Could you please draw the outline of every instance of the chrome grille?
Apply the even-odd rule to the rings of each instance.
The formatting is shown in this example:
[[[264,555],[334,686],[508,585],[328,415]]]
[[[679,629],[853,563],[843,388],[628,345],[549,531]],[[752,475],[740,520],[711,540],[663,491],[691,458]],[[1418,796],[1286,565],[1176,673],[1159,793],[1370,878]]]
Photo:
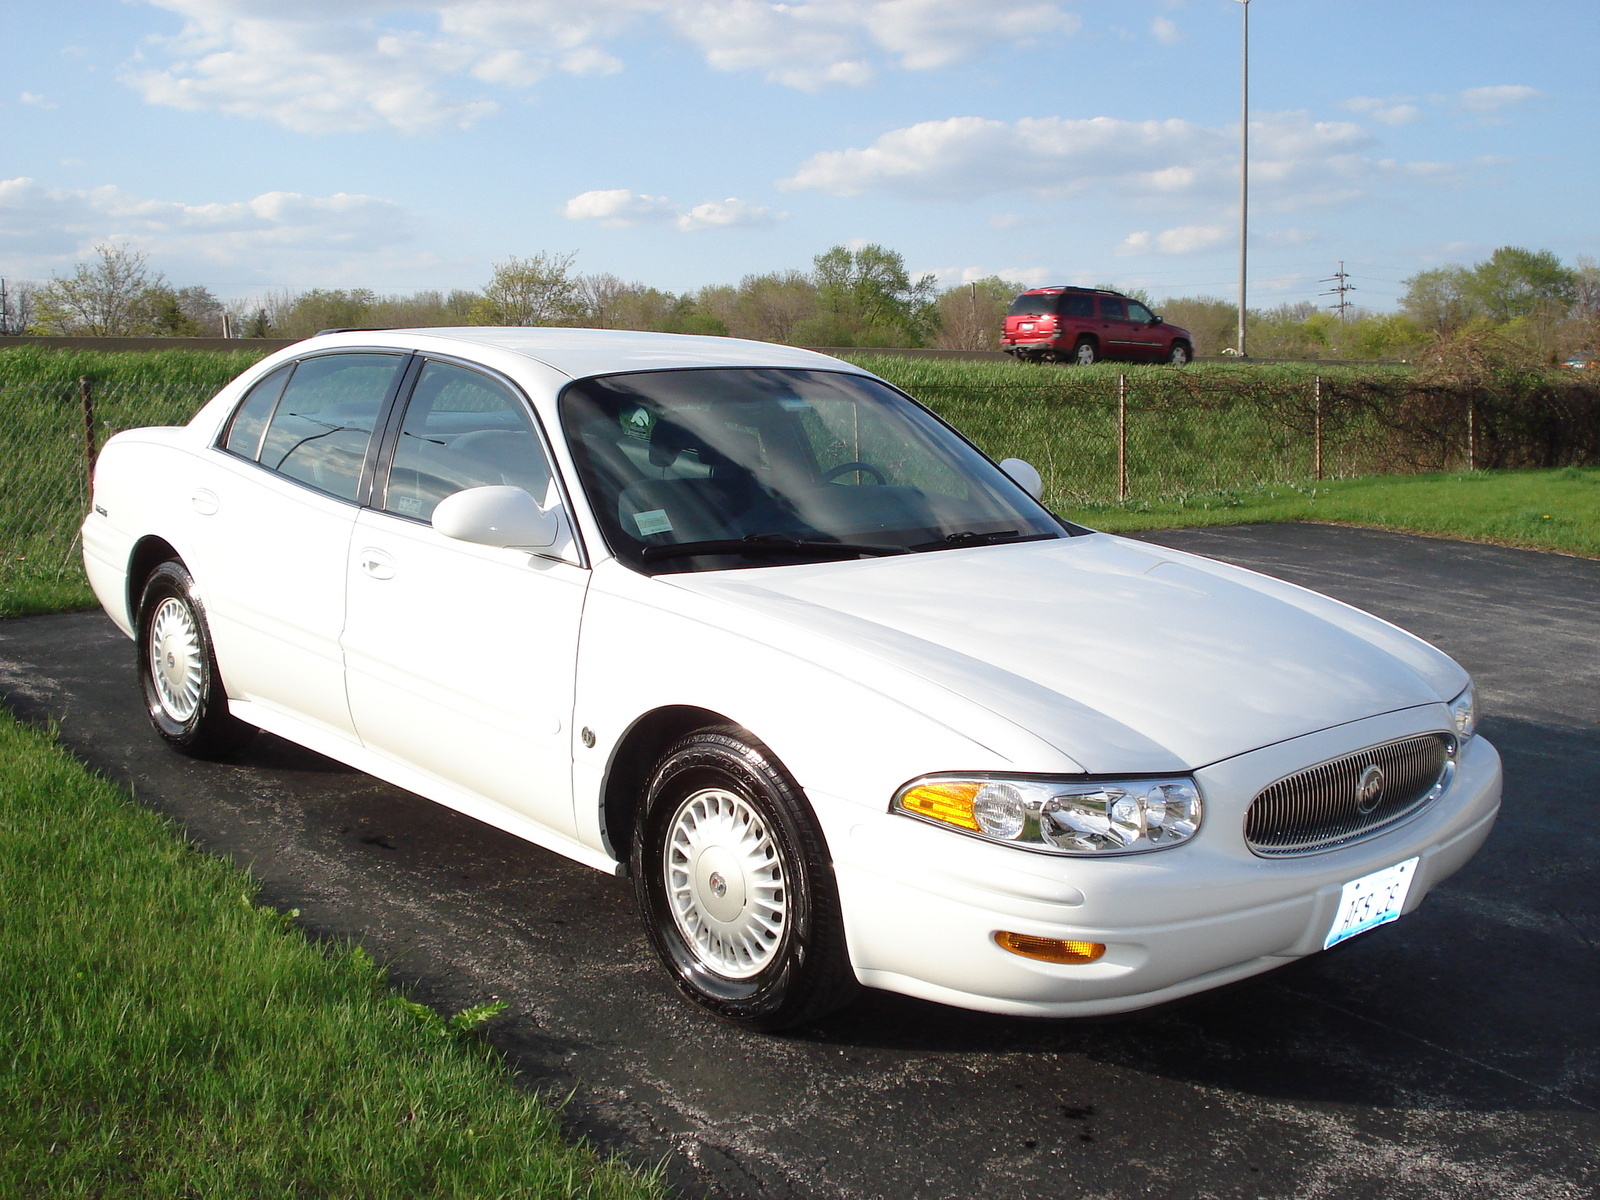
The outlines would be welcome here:
[[[1456,744],[1448,734],[1431,734],[1388,743],[1312,767],[1272,784],[1255,798],[1246,814],[1245,835],[1250,849],[1258,855],[1275,856],[1314,853],[1376,834],[1414,815],[1443,792],[1453,771]],[[1373,767],[1383,773],[1374,787]]]

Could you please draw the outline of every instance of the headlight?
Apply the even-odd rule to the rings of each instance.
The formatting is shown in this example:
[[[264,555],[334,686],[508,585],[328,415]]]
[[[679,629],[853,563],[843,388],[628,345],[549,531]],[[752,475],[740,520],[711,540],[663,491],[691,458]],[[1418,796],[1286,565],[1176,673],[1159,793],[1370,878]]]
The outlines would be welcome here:
[[[1202,820],[1202,799],[1194,781],[1184,776],[1133,780],[1035,779],[992,777],[933,776],[912,781],[895,794],[891,809],[990,840],[1058,854],[1082,855],[1127,854],[1163,849],[1186,841],[1196,833]]]
[[[1478,719],[1474,685],[1470,684],[1449,704],[1455,729],[1463,743],[1475,735]]]

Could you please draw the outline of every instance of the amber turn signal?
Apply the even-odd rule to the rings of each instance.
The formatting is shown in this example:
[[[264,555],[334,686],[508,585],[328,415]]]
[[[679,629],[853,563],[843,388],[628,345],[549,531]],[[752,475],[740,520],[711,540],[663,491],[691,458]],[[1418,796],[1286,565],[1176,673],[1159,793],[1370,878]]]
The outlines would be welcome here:
[[[1085,964],[1096,960],[1105,954],[1106,948],[1104,944],[1084,941],[1052,939],[1001,931],[993,935],[996,943],[1004,949],[1021,956],[1042,961],[1065,964]]]

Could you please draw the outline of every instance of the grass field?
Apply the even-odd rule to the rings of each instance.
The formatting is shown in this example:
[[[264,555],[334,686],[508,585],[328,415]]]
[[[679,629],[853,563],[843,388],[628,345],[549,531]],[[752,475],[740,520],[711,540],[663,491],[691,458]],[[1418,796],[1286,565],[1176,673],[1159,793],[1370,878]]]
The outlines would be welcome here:
[[[0,714],[0,1036],[6,1049],[0,1079],[0,1197],[204,1198],[585,1197],[642,1200],[663,1195],[661,1184],[564,1142],[552,1107],[519,1089],[471,1028],[488,1009],[451,1023],[388,990],[383,972],[361,950],[323,950],[302,936],[289,917],[256,905],[254,885],[243,872],[192,848],[121,789],[89,774],[46,736]]]
[[[1217,492],[1162,502],[1088,506],[1062,510],[1063,516],[1111,533],[1188,526],[1301,520],[1372,527],[1600,558],[1600,467],[1572,467],[1540,471],[1488,471],[1324,481],[1241,492]]]
[[[1209,523],[1221,508],[1239,520],[1319,517],[1588,553],[1583,535],[1543,521],[1544,501],[1507,496],[1503,512],[1497,484],[1480,491],[1486,511],[1455,513],[1456,494],[1353,482],[1394,468],[1386,433],[1364,409],[1323,425],[1324,474],[1334,481],[1305,495],[1315,460],[1308,416],[1316,378],[1329,388],[1404,380],[1409,369],[1293,364],[1204,363],[1185,369],[1107,363],[1088,368],[998,362],[861,355],[855,360],[922,399],[996,458],[1022,456],[1041,469],[1047,503],[1059,511],[1121,528],[1128,522]],[[8,500],[0,516],[0,617],[93,605],[78,559],[76,530],[88,503],[77,379],[92,377],[98,441],[120,428],[183,422],[225,382],[260,356],[254,352],[63,352],[24,346],[0,350],[0,492]],[[1119,493],[1119,378],[1126,378],[1125,456],[1129,504],[1112,504]],[[1526,507],[1542,509],[1535,525],[1514,514]],[[1443,458],[1462,457],[1447,445]]]

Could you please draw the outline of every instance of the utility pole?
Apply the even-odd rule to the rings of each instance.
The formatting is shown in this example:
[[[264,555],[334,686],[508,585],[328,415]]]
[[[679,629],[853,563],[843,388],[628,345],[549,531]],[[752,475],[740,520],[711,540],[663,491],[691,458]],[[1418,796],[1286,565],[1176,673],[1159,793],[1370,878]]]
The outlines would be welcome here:
[[[1337,311],[1341,320],[1347,320],[1349,309],[1354,306],[1346,299],[1347,293],[1357,290],[1355,286],[1347,283],[1349,275],[1345,270],[1344,260],[1341,260],[1335,276],[1321,280],[1321,282],[1335,283],[1335,287],[1320,294],[1327,296],[1337,296],[1337,301],[1328,307],[1332,310]]]
[[[0,335],[11,333],[10,324],[10,313],[5,279],[0,277]]]
[[[1242,13],[1241,130],[1240,175],[1239,265],[1237,348],[1240,357],[1247,357],[1247,252],[1248,216],[1248,138],[1249,116],[1248,55],[1248,8],[1250,0],[1240,0]]]

